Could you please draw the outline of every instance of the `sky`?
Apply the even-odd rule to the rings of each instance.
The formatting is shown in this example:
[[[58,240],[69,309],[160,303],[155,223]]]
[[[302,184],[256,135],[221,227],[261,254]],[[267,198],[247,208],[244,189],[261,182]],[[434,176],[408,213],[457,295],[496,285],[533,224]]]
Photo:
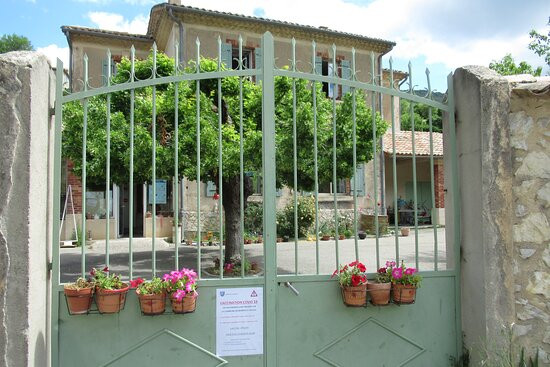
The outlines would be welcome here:
[[[488,66],[491,61],[500,59],[509,52],[517,62],[524,60],[534,66],[544,66],[543,60],[527,48],[530,30],[535,29],[546,34],[548,30],[547,22],[550,16],[550,0],[544,0],[333,0],[329,1],[313,0],[183,0],[183,4],[203,8],[257,16],[315,26],[326,26],[332,29],[390,40],[398,43],[385,58],[384,67],[388,66],[389,56],[393,59],[395,69],[407,71],[409,60],[412,65],[413,83],[416,89],[426,88],[426,68],[429,68],[432,89],[442,92],[446,91],[446,76],[458,67],[475,64]],[[66,39],[60,29],[61,25],[76,25],[145,34],[151,6],[160,1],[148,0],[0,0],[2,11],[0,15],[0,34],[15,33],[28,37],[37,50],[43,52],[53,61],[57,56],[68,65],[68,47]],[[547,66],[543,73],[550,73]]]

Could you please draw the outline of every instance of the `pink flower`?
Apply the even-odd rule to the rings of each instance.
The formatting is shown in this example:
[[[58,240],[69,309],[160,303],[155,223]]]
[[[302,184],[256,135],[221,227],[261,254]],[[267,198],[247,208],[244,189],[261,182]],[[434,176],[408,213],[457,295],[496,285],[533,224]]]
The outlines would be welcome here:
[[[187,283],[185,287],[185,291],[189,293],[192,292],[193,288],[192,290],[192,285],[191,283]]]
[[[179,289],[173,294],[173,298],[178,301],[181,301],[185,295],[187,293],[184,290],[180,289]]]
[[[413,275],[416,271],[417,273],[417,269],[413,268],[407,268],[405,271],[405,275]]]
[[[392,267],[396,265],[396,262],[394,261],[386,261],[386,266],[387,268]]]
[[[401,279],[403,276],[403,269],[401,268],[396,268],[392,270],[392,277],[396,279]]]
[[[164,280],[162,281],[168,281],[172,279],[170,278],[172,278],[170,274],[164,274],[162,279]]]

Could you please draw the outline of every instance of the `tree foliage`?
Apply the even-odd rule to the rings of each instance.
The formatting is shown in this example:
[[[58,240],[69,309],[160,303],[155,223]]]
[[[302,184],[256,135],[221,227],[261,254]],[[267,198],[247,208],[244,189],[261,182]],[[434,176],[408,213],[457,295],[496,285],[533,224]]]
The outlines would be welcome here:
[[[14,34],[4,34],[0,39],[0,53],[6,53],[12,51],[32,51],[33,47],[30,41],[27,37]]]
[[[507,54],[499,61],[494,60],[489,64],[489,68],[493,70],[502,75],[530,74],[534,76],[540,76],[542,72],[542,67],[534,68],[526,62],[522,60],[517,66],[511,54]]]
[[[275,81],[277,186],[293,186],[292,91],[292,79],[278,76]],[[201,181],[218,181],[218,146],[217,79],[207,79],[200,82]],[[313,126],[312,87],[306,80],[296,80],[297,105],[298,185],[300,190],[312,190],[314,185]],[[111,94],[111,178],[114,183],[123,184],[129,182],[130,132],[130,90]],[[156,87],[156,170],[157,179],[173,177],[174,157],[175,87],[172,83]],[[238,176],[240,171],[239,148],[239,77],[222,78],[222,150],[224,179]],[[135,89],[134,125],[134,182],[140,183],[152,180],[152,87]],[[178,83],[179,171],[181,177],[196,179],[196,81]],[[106,164],[106,96],[88,98],[87,149],[87,179],[90,185],[104,185]],[[247,79],[243,79],[244,171],[261,171],[261,129],[261,86]],[[317,126],[319,177],[320,183],[332,182],[332,102],[322,93],[322,84],[317,82]],[[352,178],[352,96],[348,93],[336,107],[337,145],[337,173],[339,178]],[[63,154],[73,161],[75,174],[81,175],[82,163],[82,134],[83,106],[79,101],[65,104],[63,114]],[[372,153],[372,116],[362,92],[356,92],[357,158],[358,163],[370,160]],[[174,61],[163,54],[157,54],[157,76],[173,75]],[[121,83],[129,79],[131,65],[129,60],[123,58],[113,79],[113,83]],[[147,79],[151,74],[152,58],[135,62],[136,79]],[[201,59],[201,73],[217,70],[217,60]],[[381,136],[388,126],[376,113],[377,136]],[[196,65],[190,64],[186,70],[192,73]]]
[[[414,103],[413,110],[414,117],[415,131],[429,131],[429,106],[421,103]],[[409,131],[412,129],[411,120],[411,102],[405,99],[401,99],[400,107],[401,111],[401,130],[405,131]],[[432,132],[442,132],[442,111],[436,108],[432,108]]]
[[[528,48],[536,53],[538,56],[543,57],[547,65],[550,66],[550,29],[547,35],[542,34],[537,32],[536,30],[532,30],[529,35],[532,40],[529,44]],[[547,25],[550,26],[550,17]]]

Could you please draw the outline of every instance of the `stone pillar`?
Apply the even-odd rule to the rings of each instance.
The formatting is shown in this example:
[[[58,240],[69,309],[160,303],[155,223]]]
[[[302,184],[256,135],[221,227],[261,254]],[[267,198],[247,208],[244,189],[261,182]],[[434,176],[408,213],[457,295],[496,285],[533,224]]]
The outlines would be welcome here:
[[[503,327],[514,322],[513,275],[513,233],[512,163],[510,151],[508,114],[510,99],[510,90],[508,82],[493,71],[484,67],[468,66],[456,70],[453,77],[456,112],[457,151],[459,170],[459,184],[461,199],[461,234],[462,320],[465,346],[472,354],[472,366],[480,365],[481,351],[492,346],[500,347],[507,342]]]
[[[8,367],[33,366],[47,366],[48,356],[47,339],[49,303],[48,298],[48,249],[51,244],[51,202],[50,198],[51,186],[50,164],[53,127],[49,113],[53,103],[52,92],[55,79],[45,56],[32,52],[12,52],[0,55],[0,170],[0,365]]]

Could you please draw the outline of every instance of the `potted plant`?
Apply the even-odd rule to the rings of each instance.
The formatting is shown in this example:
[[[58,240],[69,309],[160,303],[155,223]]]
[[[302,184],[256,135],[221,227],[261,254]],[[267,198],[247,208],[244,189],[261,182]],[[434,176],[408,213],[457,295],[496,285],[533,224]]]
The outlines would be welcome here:
[[[322,223],[319,229],[321,234],[321,240],[326,241],[330,240],[331,233],[333,232],[331,226],[332,225],[328,222],[323,222],[325,223]]]
[[[364,240],[366,237],[367,236],[366,232],[362,231],[359,231],[358,234],[359,239]]]
[[[347,228],[344,232],[344,234],[345,238],[349,238],[348,239],[352,237],[353,235],[353,234],[352,230],[348,229]]]
[[[69,314],[74,315],[87,314],[90,308],[92,302],[94,290],[95,285],[93,281],[82,278],[78,278],[74,283],[69,283],[64,285],[64,293],[66,298]]]
[[[164,274],[163,279],[166,284],[166,290],[169,295],[173,312],[178,314],[185,313],[194,312],[196,307],[196,299],[198,296],[196,280],[197,280],[197,273],[191,269],[184,268],[180,271],[173,271],[167,274]]]
[[[138,297],[142,313],[146,315],[159,315],[165,312],[166,296],[166,282],[157,277],[153,277],[150,281],[145,281],[141,278],[139,278],[130,282],[132,288],[136,288],[136,293]]]
[[[129,289],[129,285],[121,281],[119,275],[113,273],[111,274],[108,268],[106,267],[101,270],[93,268],[90,274],[95,280],[95,294],[97,307],[100,313],[117,313],[124,307],[127,293]]]
[[[386,305],[390,302],[391,280],[391,271],[396,262],[393,261],[387,261],[386,266],[378,269],[375,279],[375,282],[368,282],[367,285],[368,292],[370,295],[372,305]]]
[[[340,268],[335,270],[331,278],[337,277],[340,285],[343,301],[345,305],[356,307],[364,306],[366,303],[366,290],[367,284],[366,269],[365,265],[357,261],[355,261],[346,265],[340,266]]]
[[[400,232],[401,230],[401,235],[404,236],[409,236],[410,232],[410,228],[408,227],[401,227]]]
[[[288,235],[283,235],[283,242],[289,242],[290,238]]]
[[[393,285],[392,294],[392,298],[395,303],[406,304],[414,303],[416,295],[416,291],[420,286],[422,278],[421,276],[417,274],[417,269],[405,267],[403,260],[401,266],[391,269],[391,281]]]

